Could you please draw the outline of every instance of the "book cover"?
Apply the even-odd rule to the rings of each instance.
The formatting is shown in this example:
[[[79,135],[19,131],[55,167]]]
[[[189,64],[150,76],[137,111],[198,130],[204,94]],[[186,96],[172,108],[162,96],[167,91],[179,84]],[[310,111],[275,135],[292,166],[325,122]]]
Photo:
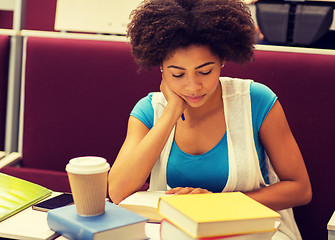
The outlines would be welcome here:
[[[160,222],[163,218],[158,212],[158,202],[160,197],[166,195],[164,191],[138,191],[126,198],[118,204],[122,207],[139,214],[149,219],[149,222]]]
[[[175,239],[182,240],[256,240],[254,239],[261,240],[271,240],[272,237],[277,230],[279,225],[279,222],[277,222],[277,227],[271,231],[267,232],[254,233],[246,234],[232,235],[215,237],[203,238],[194,238],[172,223],[165,219],[163,219],[161,223],[160,232],[160,236],[162,240],[177,240]]]
[[[48,189],[37,184],[32,183],[28,181],[17,178],[6,174],[0,173],[0,221],[1,221],[19,212],[41,200],[51,195],[52,191]]]
[[[165,196],[161,197],[159,201],[158,210],[160,214],[186,232],[194,238],[222,236],[228,235],[241,234],[269,231],[275,228],[275,222],[279,221],[280,215],[276,212],[254,200],[242,193],[238,192],[228,192],[226,193],[192,194]]]
[[[106,201],[105,213],[97,216],[85,217],[78,215],[76,210],[75,205],[71,205],[55,209],[48,211],[47,218],[47,222],[51,230],[52,230],[60,234],[69,239],[83,239],[88,240],[93,239],[97,240],[101,239],[116,239],[123,240],[121,239],[133,240],[146,239],[145,228],[145,224],[148,219],[112,203]]]

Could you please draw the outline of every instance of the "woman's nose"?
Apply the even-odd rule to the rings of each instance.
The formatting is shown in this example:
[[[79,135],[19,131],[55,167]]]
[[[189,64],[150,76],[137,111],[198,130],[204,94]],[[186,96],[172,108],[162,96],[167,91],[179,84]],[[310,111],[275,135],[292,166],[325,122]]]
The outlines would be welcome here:
[[[196,76],[191,76],[187,79],[186,90],[191,91],[196,91],[201,89],[202,88],[202,84]]]

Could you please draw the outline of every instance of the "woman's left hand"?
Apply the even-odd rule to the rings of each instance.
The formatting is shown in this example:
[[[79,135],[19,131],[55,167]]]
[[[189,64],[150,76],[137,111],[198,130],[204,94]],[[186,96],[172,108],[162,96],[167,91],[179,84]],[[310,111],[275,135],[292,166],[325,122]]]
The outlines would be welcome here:
[[[198,188],[186,187],[185,188],[181,187],[177,187],[166,191],[165,193],[168,194],[199,194],[208,193],[212,193],[212,192],[207,190],[207,189]]]

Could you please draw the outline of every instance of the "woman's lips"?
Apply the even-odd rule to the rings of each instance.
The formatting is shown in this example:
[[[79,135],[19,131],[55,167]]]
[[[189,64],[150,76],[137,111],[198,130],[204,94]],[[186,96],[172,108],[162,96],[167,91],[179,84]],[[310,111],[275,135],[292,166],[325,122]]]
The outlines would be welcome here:
[[[201,101],[204,95],[200,95],[202,96],[185,96],[188,101],[194,103]]]

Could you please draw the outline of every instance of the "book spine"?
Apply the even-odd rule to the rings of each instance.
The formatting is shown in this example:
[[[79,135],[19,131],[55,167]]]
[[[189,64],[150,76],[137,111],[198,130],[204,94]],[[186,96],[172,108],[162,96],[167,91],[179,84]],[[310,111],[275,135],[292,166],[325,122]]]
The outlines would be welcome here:
[[[75,240],[79,239],[86,240],[93,240],[94,234],[88,230],[79,225],[77,222],[73,221],[68,221],[63,218],[61,218],[57,215],[55,213],[54,215],[52,211],[49,211],[47,215],[47,222],[50,229],[58,233],[71,240]]]

